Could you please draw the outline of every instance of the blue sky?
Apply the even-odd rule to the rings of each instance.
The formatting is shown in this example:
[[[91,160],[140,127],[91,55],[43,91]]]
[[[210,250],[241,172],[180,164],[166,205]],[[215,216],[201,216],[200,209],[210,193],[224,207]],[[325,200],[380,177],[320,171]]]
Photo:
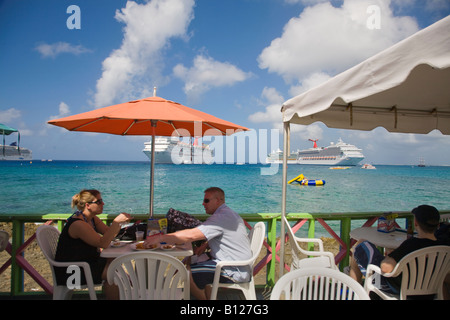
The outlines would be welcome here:
[[[120,137],[109,135],[70,132],[47,124],[47,120],[153,95],[153,86],[157,86],[157,95],[195,108],[260,132],[281,129],[280,107],[284,101],[311,88],[450,14],[450,0],[351,0],[339,1],[285,0],[165,0],[139,1],[107,0],[2,0],[0,7],[0,122],[19,129],[21,133],[21,146],[32,149],[34,159],[75,160],[148,160],[142,151],[146,137]],[[370,132],[329,129],[320,123],[307,126],[292,126],[292,149],[311,147],[308,138],[320,139],[318,144],[324,146],[340,138],[363,149],[367,162],[378,164],[415,164],[423,157],[428,164],[450,165],[450,138],[435,131],[427,135],[391,134],[380,128]],[[367,8],[373,4],[380,8],[381,29],[371,30],[367,29]],[[80,29],[68,29],[68,22],[79,23]],[[67,10],[71,4],[79,8],[79,20],[76,12]],[[12,142],[17,138],[11,135],[6,142]]]

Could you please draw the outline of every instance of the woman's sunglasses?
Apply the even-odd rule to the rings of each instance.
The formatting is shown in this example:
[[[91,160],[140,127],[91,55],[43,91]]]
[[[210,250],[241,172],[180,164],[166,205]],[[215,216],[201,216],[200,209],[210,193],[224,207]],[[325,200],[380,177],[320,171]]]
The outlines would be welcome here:
[[[88,203],[94,203],[98,205],[103,204],[104,204],[103,200],[101,199],[96,200],[98,201],[93,201]]]

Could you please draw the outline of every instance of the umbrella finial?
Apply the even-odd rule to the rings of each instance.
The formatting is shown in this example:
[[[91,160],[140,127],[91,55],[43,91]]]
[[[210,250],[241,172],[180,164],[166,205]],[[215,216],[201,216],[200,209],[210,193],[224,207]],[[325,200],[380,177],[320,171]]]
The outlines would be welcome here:
[[[157,89],[155,85],[153,92],[153,96],[156,97],[156,91]]]

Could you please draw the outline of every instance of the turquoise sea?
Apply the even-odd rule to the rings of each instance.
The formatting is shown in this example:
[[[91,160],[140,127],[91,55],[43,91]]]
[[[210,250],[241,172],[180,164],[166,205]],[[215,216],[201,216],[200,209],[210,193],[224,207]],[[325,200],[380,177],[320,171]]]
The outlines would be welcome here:
[[[63,213],[73,212],[70,206],[72,196],[83,188],[94,188],[100,190],[105,203],[104,212],[114,214],[123,211],[133,213],[147,213],[149,209],[149,188],[150,166],[149,162],[60,161],[44,161],[35,160],[31,162],[0,162],[1,191],[0,196],[0,215]],[[288,181],[301,173],[309,179],[323,179],[327,183],[322,187],[288,185],[287,212],[357,212],[380,211],[407,211],[421,204],[431,204],[442,210],[450,210],[450,167],[383,166],[378,164],[376,170],[365,170],[358,167],[352,167],[346,170],[331,170],[327,167],[315,166],[288,165]],[[201,165],[179,165],[155,164],[155,213],[164,214],[171,208],[191,213],[205,213],[202,204],[204,190],[211,186],[219,186],[226,192],[226,203],[238,213],[281,213],[281,191],[282,165],[275,175],[261,175],[261,169],[269,166],[257,165],[229,165],[225,164]]]

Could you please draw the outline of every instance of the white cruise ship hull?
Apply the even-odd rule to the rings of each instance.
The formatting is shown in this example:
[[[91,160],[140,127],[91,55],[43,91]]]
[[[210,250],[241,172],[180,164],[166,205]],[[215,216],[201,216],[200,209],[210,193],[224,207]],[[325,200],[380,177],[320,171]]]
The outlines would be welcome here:
[[[365,158],[362,152],[362,150],[353,145],[345,143],[340,139],[337,144],[332,144],[327,147],[317,147],[315,143],[314,148],[299,151],[297,163],[305,165],[313,165],[336,166],[356,166]]]
[[[155,163],[166,164],[210,164],[214,161],[212,151],[207,147],[189,144],[178,141],[171,140],[167,138],[161,138],[157,137],[155,140]],[[143,151],[151,161],[151,142],[145,142]]]
[[[274,151],[271,154],[270,153],[266,159],[266,164],[282,164],[283,162],[283,150],[282,152],[279,148],[278,150]],[[290,164],[297,164],[297,158],[298,152],[291,152],[288,157],[287,163]]]
[[[25,161],[32,160],[32,151],[26,148],[19,147],[19,151],[17,146],[0,145],[0,158],[1,160],[12,161]]]
[[[269,157],[267,158],[266,159],[266,164],[282,164],[283,162],[283,160],[276,160],[270,159]],[[298,161],[293,159],[291,159],[287,161],[287,164],[298,164]]]
[[[359,164],[364,158],[364,157],[359,158],[339,157],[341,158],[336,157],[335,159],[300,159],[296,162],[299,164],[308,165],[315,165],[334,166],[355,166]]]
[[[339,139],[338,143],[329,146],[325,148],[316,146],[312,148],[289,153],[287,164],[315,165],[334,166],[356,166],[365,158],[361,150],[353,145],[348,144]],[[283,152],[279,149],[272,152],[266,159],[266,163],[283,164]]]

